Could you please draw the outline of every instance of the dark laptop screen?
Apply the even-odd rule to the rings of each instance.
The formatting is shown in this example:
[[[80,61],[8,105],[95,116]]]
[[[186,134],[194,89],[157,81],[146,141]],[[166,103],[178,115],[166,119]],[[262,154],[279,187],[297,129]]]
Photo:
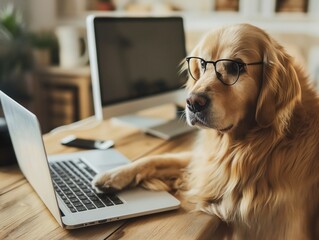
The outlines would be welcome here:
[[[95,28],[97,55],[102,103],[103,106],[107,105],[144,97],[178,89],[182,86],[185,80],[185,75],[179,75],[179,65],[186,55],[185,44],[185,39],[182,18],[178,17],[158,18],[106,18],[95,18]]]

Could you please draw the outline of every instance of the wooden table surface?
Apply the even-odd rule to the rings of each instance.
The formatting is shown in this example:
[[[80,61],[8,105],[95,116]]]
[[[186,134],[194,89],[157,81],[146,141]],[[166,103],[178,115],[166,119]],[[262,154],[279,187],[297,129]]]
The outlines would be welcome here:
[[[213,217],[203,213],[191,212],[193,206],[180,196],[176,195],[182,202],[181,208],[177,210],[140,217],[73,230],[62,229],[26,180],[20,171],[17,165],[0,167],[0,239],[113,239],[162,239],[213,239],[215,229],[217,220]],[[191,147],[195,139],[195,132],[186,134],[172,140],[168,141],[144,134],[135,128],[108,121],[104,121],[99,123],[95,122],[70,128],[63,128],[53,133],[44,135],[44,141],[48,154],[63,153],[78,151],[76,148],[66,147],[59,144],[60,139],[70,134],[74,134],[79,137],[107,139],[113,139],[115,142],[115,148],[133,161],[143,156],[169,152],[176,152],[185,150]]]

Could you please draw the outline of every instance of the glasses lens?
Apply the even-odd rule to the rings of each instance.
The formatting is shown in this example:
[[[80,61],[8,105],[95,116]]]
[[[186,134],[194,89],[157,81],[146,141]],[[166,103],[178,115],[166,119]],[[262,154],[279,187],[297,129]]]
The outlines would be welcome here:
[[[216,68],[216,73],[218,78],[224,83],[228,85],[230,85],[234,84],[237,80],[239,76],[239,64],[235,62],[227,60],[219,60],[221,61],[217,61],[215,66]]]
[[[188,67],[189,73],[194,80],[198,80],[201,76],[202,75],[205,73],[206,69],[206,62],[203,60],[199,58],[189,58],[188,63]]]

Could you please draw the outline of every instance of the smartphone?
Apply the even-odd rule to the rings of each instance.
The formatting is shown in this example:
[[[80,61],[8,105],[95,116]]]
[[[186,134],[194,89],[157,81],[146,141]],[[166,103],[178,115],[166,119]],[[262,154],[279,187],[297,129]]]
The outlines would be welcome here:
[[[69,135],[61,140],[61,144],[67,146],[75,147],[79,148],[90,149],[97,149],[104,150],[109,148],[113,146],[114,144],[115,143],[111,140],[97,140],[91,139],[77,138],[77,137],[73,135]]]

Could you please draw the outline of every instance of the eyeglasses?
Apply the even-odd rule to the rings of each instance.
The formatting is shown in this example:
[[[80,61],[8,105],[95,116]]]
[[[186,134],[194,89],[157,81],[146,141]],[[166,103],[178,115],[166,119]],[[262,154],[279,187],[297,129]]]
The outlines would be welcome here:
[[[237,61],[229,59],[220,59],[216,61],[207,61],[199,57],[187,57],[186,60],[188,64],[188,70],[191,77],[196,81],[207,71],[209,70],[207,66],[210,63],[214,65],[215,73],[218,79],[224,84],[229,86],[235,84],[239,78],[240,74],[244,72],[246,66],[251,65],[256,65],[263,64],[263,62],[259,62],[247,63]]]

